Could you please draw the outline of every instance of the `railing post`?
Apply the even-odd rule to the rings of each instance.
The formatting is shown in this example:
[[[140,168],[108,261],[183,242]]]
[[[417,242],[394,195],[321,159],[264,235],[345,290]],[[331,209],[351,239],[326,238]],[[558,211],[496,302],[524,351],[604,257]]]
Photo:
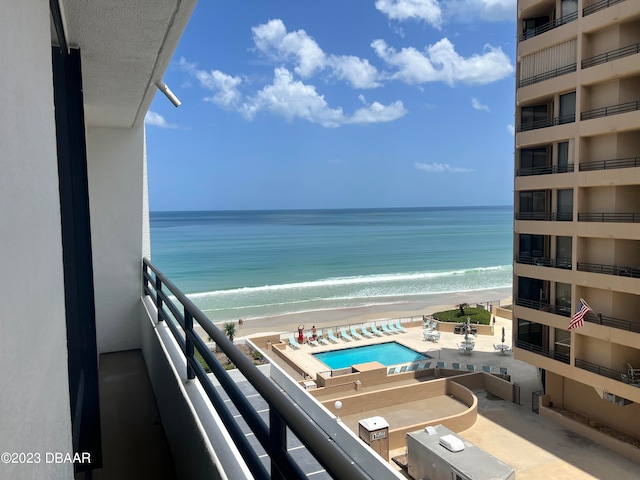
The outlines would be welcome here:
[[[162,290],[162,281],[156,273],[155,280],[155,286],[157,303],[156,303],[158,322],[162,322],[164,319],[162,306],[163,304],[160,293]]]
[[[274,408],[270,408],[269,423],[270,442],[272,450],[270,454],[271,458],[271,476],[272,480],[286,480],[283,474],[277,466],[277,463],[283,463],[274,461],[278,458],[284,458],[287,450],[287,445],[286,426],[279,414],[278,414]]]
[[[147,278],[148,272],[148,268],[147,264],[146,264],[143,259],[143,291],[146,296],[149,292],[148,287],[148,282]]]
[[[194,358],[194,346],[191,340],[189,335],[193,333],[193,318],[185,306],[184,310],[185,332],[185,354],[187,361],[187,378],[191,380],[195,378],[195,373],[189,363],[189,360]]]

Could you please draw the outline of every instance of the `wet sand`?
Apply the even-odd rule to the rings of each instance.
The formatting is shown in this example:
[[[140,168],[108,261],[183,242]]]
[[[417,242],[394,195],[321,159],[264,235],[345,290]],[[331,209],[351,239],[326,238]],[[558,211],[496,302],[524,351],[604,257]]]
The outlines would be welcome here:
[[[423,301],[418,301],[390,304],[298,313],[244,320],[242,325],[237,325],[237,338],[252,336],[257,334],[272,333],[297,332],[297,326],[301,324],[309,331],[314,324],[319,329],[330,326],[341,326],[375,320],[393,318],[419,317],[439,311],[450,309],[461,303],[467,303],[472,306],[489,303],[507,305],[511,303],[512,289],[508,288],[428,295]]]

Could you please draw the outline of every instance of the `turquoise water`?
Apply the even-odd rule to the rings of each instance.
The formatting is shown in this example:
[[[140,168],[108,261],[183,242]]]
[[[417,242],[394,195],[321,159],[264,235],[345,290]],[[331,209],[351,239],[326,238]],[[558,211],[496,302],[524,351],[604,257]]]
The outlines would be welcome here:
[[[215,322],[328,309],[420,301],[437,294],[510,287],[512,271],[512,207],[495,207],[254,211],[182,212],[152,212],[150,217],[152,261]]]
[[[430,358],[417,352],[396,342],[391,342],[379,344],[356,347],[339,350],[313,354],[315,358],[322,362],[333,370],[349,367],[353,365],[375,361],[387,366],[420,361]]]

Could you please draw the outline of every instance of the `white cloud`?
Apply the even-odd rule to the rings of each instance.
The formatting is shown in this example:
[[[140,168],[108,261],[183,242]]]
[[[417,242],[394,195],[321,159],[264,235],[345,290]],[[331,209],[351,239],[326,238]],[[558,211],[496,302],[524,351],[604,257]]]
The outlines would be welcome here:
[[[398,52],[393,47],[389,47],[383,39],[375,40],[370,44],[380,58],[399,70],[390,77],[411,84],[419,84],[428,82],[441,81],[453,86],[457,82],[469,84],[487,84],[507,77],[513,73],[513,68],[507,55],[498,47],[485,45],[482,54],[475,54],[466,58],[459,55],[455,50],[454,46],[446,37],[434,44],[427,46],[423,53],[412,47],[404,48]]]
[[[152,111],[148,111],[145,117],[144,121],[145,125],[149,125],[156,126],[161,128],[170,129],[175,129],[179,127],[174,124],[168,123],[163,116],[157,113]]]
[[[373,88],[381,86],[378,80],[379,75],[377,69],[366,60],[355,56],[343,55],[329,55],[324,52],[313,38],[303,30],[288,33],[284,23],[279,19],[273,19],[266,23],[252,28],[254,42],[258,51],[270,59],[277,62],[291,62],[294,66],[294,72],[304,78],[308,78],[320,71],[326,71],[333,77],[347,82],[356,88]]]
[[[414,164],[417,169],[431,173],[470,173],[476,170],[466,168],[458,167],[453,167],[448,164],[444,163],[429,163],[431,164],[417,162]]]
[[[352,116],[345,115],[342,108],[331,108],[322,95],[318,94],[315,87],[293,79],[291,72],[284,68],[277,68],[274,72],[274,79],[272,84],[265,87],[254,96],[245,100],[239,111],[250,121],[261,111],[267,111],[291,121],[295,118],[301,118],[313,123],[317,123],[325,127],[337,127],[344,124],[360,124],[386,122],[396,120],[407,113],[401,101],[386,106],[376,102],[365,108],[358,109]]]
[[[514,125],[509,124],[506,128],[510,135],[513,136],[515,135],[515,129]]]
[[[440,28],[442,24],[442,12],[439,4],[437,0],[376,0],[375,6],[380,11],[389,17],[390,19],[402,21],[411,19],[424,21],[436,28]]]
[[[480,101],[475,98],[472,98],[472,107],[477,110],[481,110],[490,111],[490,108],[486,105],[482,104]]]
[[[203,70],[198,70],[196,65],[187,61],[183,56],[179,61],[180,68],[190,74],[197,79],[200,85],[206,89],[215,91],[215,95],[204,99],[213,103],[224,109],[232,109],[237,107],[243,98],[238,88],[242,82],[240,77],[233,77],[217,70],[212,70],[210,73]]]
[[[443,5],[444,15],[445,19],[450,20],[469,22],[476,22],[480,19],[486,21],[513,21],[516,17],[516,10],[517,0],[444,0]]]

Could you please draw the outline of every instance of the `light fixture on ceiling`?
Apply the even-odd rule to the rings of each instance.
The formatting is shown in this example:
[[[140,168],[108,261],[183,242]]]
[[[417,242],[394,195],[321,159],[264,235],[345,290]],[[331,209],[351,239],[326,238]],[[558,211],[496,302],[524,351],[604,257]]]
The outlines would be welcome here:
[[[160,91],[168,98],[175,107],[179,107],[181,104],[181,102],[176,96],[163,81],[159,81],[155,83],[155,84]]]

